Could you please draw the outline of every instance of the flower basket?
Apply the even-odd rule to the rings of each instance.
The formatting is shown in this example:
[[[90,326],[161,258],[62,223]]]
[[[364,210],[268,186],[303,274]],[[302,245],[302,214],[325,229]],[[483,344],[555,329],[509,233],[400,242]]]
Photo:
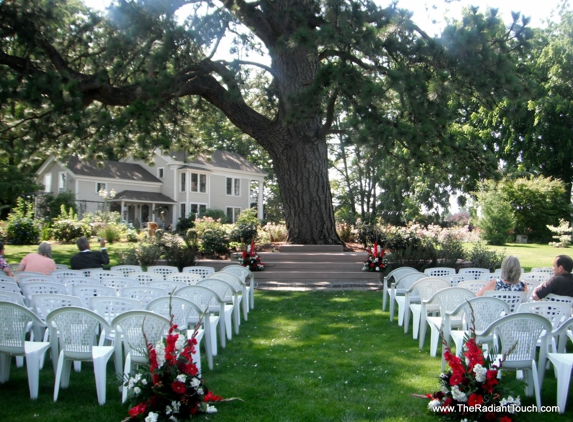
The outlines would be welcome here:
[[[239,264],[244,267],[248,268],[251,271],[264,271],[265,265],[261,260],[255,249],[255,242],[253,241],[250,246],[249,244],[244,251],[239,259]]]
[[[383,247],[381,247],[375,242],[372,248],[370,248],[368,252],[369,254],[368,259],[364,262],[363,266],[362,271],[378,272],[382,272],[386,268],[387,262],[385,258],[385,251]]]

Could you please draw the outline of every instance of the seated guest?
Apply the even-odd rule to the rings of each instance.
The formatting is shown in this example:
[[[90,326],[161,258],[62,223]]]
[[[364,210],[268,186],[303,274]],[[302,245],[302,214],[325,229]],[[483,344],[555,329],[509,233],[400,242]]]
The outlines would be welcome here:
[[[105,239],[100,239],[101,252],[99,251],[91,251],[89,241],[86,237],[80,237],[76,243],[80,252],[73,256],[70,260],[71,268],[79,270],[79,269],[102,268],[104,265],[109,264],[109,258],[105,246]]]
[[[4,248],[4,244],[0,241],[0,269],[5,272],[7,276],[13,277],[13,274],[4,257],[4,252],[5,252]]]
[[[500,278],[495,278],[488,282],[481,290],[476,293],[476,296],[483,296],[484,292],[489,290],[492,291],[528,291],[528,286],[522,281],[520,281],[521,273],[521,266],[517,256],[510,255],[504,259],[501,269],[502,269]]]
[[[552,293],[556,295],[569,296],[573,297],[573,276],[571,272],[573,269],[573,259],[566,255],[559,255],[554,259],[553,268],[554,276],[539,285],[534,291],[532,296],[534,300],[539,300],[545,298],[548,294]]]
[[[52,271],[56,270],[56,265],[53,259],[51,258],[52,254],[51,246],[47,242],[43,242],[39,245],[37,253],[31,253],[25,256],[18,265],[18,271],[25,271],[38,272],[49,276]]]

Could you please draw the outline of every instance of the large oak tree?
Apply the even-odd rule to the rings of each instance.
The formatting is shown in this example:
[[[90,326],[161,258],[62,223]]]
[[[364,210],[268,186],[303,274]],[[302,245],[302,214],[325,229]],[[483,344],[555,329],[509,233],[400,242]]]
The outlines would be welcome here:
[[[515,24],[509,29],[492,13],[481,14],[474,8],[457,24],[448,28],[441,39],[432,39],[411,21],[411,14],[392,5],[383,9],[371,1],[313,0],[210,1],[192,0],[115,0],[105,17],[87,11],[78,0],[4,0],[0,5],[1,136],[17,137],[38,155],[56,153],[105,158],[110,155],[142,154],[156,148],[182,148],[200,152],[201,116],[218,108],[235,127],[254,139],[270,154],[280,190],[290,241],[308,244],[341,244],[336,234],[328,176],[327,137],[334,131],[337,114],[357,135],[356,142],[375,143],[388,157],[397,150],[413,164],[440,165],[447,162],[462,166],[490,166],[492,154],[459,130],[465,114],[463,104],[469,100],[490,106],[509,94],[515,81],[513,52],[518,51],[529,36],[523,25]],[[244,54],[259,50],[267,59],[262,63],[254,63]],[[222,60],[221,51],[230,39],[233,59]]]

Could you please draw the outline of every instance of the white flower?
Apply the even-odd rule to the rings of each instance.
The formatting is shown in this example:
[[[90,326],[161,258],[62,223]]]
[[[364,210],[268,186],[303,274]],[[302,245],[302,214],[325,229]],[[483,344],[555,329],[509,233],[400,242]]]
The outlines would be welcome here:
[[[428,404],[428,409],[432,410],[437,407],[442,405],[441,401],[438,399],[432,399]]]
[[[171,406],[173,409],[173,413],[179,413],[180,406],[179,402],[173,401],[172,400]]]
[[[216,413],[217,411],[217,410],[214,406],[208,405],[207,404],[206,413]]]
[[[143,378],[142,380],[141,378],[141,384],[143,385],[147,385],[148,381],[147,383],[147,379]]]
[[[198,388],[197,391],[197,392],[199,395],[203,395],[204,394],[204,390],[202,388]]]
[[[466,394],[460,391],[458,386],[457,385],[452,387],[452,395],[453,399],[459,402],[467,402],[468,398],[467,398]]]
[[[480,364],[476,364],[473,370],[475,374],[477,383],[478,382],[484,382],[486,379],[487,369],[485,368]]]
[[[134,390],[135,395],[139,395],[141,393],[141,389],[138,387],[136,387],[132,390]]]
[[[159,367],[163,366],[165,362],[165,346],[162,342],[157,343],[157,344],[155,348],[156,354],[156,358],[158,366]]]
[[[520,396],[518,396],[514,399],[511,395],[507,399],[503,398],[500,403],[500,405],[504,406],[508,406],[508,410],[511,414],[515,412],[514,407],[521,406]]]
[[[165,409],[165,413],[166,415],[170,415],[173,411],[173,410],[170,406],[166,406]]]
[[[151,411],[145,419],[145,422],[157,422],[159,414],[152,412]]]
[[[187,342],[187,340],[184,336],[180,335],[179,336],[175,345],[176,350],[181,351],[184,349]]]
[[[185,382],[187,378],[188,377],[184,374],[179,374],[176,378],[176,380],[181,382],[184,383],[185,383]]]
[[[196,388],[200,386],[201,384],[200,380],[198,378],[194,377],[193,376],[191,383],[191,387]]]

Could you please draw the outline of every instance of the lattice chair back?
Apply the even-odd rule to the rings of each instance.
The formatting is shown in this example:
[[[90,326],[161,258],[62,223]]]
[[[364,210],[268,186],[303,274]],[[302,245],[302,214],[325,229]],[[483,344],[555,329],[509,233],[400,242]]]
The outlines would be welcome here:
[[[136,299],[136,300],[140,301],[145,309],[149,303],[155,299],[162,297],[169,297],[167,290],[158,287],[142,286],[134,286],[132,287],[127,287],[120,289],[119,294],[120,297]]]
[[[185,273],[172,273],[165,276],[165,281],[173,281],[183,283],[186,285],[194,285],[203,279],[199,274]]]
[[[431,298],[433,294],[439,291],[448,288],[452,288],[449,282],[443,278],[437,277],[426,277],[416,281],[408,290],[417,291],[420,297],[421,301],[423,301]]]
[[[552,293],[547,295],[544,299],[546,301],[559,302],[568,303],[570,306],[573,305],[573,297],[569,296],[565,296],[553,294]]]
[[[51,276],[47,276],[43,274],[32,274],[30,273],[26,275],[18,275],[18,283],[22,286],[27,283],[38,282],[42,282],[57,283],[61,281],[55,277]]]
[[[8,292],[21,293],[21,290],[17,283],[9,282],[0,282],[0,292]]]
[[[475,281],[475,278],[473,274],[457,274],[453,275],[445,276],[443,278],[447,279],[450,283],[451,287],[458,287],[458,284],[465,281]]]
[[[540,272],[544,273],[548,273],[550,278],[553,274],[553,268],[551,267],[535,267],[530,269],[531,272],[539,273]]]
[[[173,273],[178,273],[179,271],[177,267],[173,266],[162,266],[158,265],[156,266],[150,266],[147,268],[147,272],[159,274],[163,275],[163,276],[165,280],[166,275]]]
[[[134,310],[143,310],[144,308],[143,304],[137,299],[113,296],[94,296],[89,299],[90,304],[89,308],[101,316],[111,325],[114,318],[126,312]]]
[[[489,269],[483,268],[463,268],[458,271],[458,274],[470,274],[474,275],[474,279],[477,280],[484,279],[490,277],[491,277],[491,273]]]
[[[124,277],[123,272],[119,271],[115,271],[100,269],[91,269],[89,277],[98,279],[102,281],[102,282],[109,278],[111,278]]]
[[[84,277],[83,271],[79,270],[63,269],[58,269],[51,272],[50,275],[54,277],[59,280],[63,280],[64,278],[71,277]]]
[[[108,270],[104,270],[101,267],[97,268],[91,268],[79,270],[82,271],[85,277],[92,277],[92,272],[95,274],[101,271],[106,271]],[[95,276],[94,274],[94,278],[100,278]]]
[[[243,280],[236,275],[231,273],[223,272],[215,272],[205,279],[218,280],[224,281],[232,286],[237,292],[242,293],[246,286]]]
[[[84,307],[89,309],[90,305],[89,301],[91,297],[98,296],[117,296],[116,290],[111,287],[104,286],[100,285],[77,285],[72,287],[72,294],[80,298]]]
[[[563,322],[558,328],[553,330],[552,336],[558,337],[558,344],[557,353],[566,353],[567,338],[569,337],[573,342],[573,317],[570,317]]]
[[[527,299],[528,294],[527,292],[507,291],[485,291],[483,295],[485,297],[495,297],[503,300],[509,305],[510,309],[510,313],[516,312],[519,305]]]
[[[383,293],[382,310],[385,311],[387,306],[388,298],[391,298],[390,291],[390,284],[394,279],[394,282],[401,276],[408,273],[418,272],[417,270],[411,267],[400,267],[391,271],[384,277],[383,284]]]
[[[65,285],[61,283],[45,282],[29,282],[22,285],[23,294],[29,306],[31,305],[32,295],[39,294],[50,294],[50,293],[66,295],[68,292]]]
[[[235,334],[239,334],[240,310],[240,301],[238,292],[233,286],[225,281],[217,279],[206,278],[199,282],[197,286],[204,286],[215,292],[221,300],[226,303],[217,305],[211,307],[211,309],[218,309],[219,314],[225,316],[225,322],[227,338],[231,341],[234,327]]]
[[[186,286],[187,286],[187,284],[182,282],[176,281],[171,281],[166,280],[162,281],[152,281],[147,284],[148,287],[155,287],[160,288],[166,290],[169,295],[170,295],[175,291]]]
[[[16,283],[16,279],[14,277],[8,276],[4,274],[5,275],[0,275],[0,286],[2,283],[9,282]]]
[[[15,303],[20,305],[25,306],[24,299],[24,298],[18,290],[18,292],[14,291],[2,290],[0,288],[0,302],[8,302]]]
[[[130,274],[137,272],[142,272],[143,270],[141,266],[137,265],[116,265],[118,266],[113,266],[109,269],[112,271],[117,271],[122,273],[124,277],[126,277],[131,278]]]
[[[245,300],[244,309],[244,319],[247,320],[248,318],[247,314],[249,310],[254,308],[254,301],[255,279],[253,273],[248,269],[240,265],[230,265],[221,269],[220,273],[228,273],[233,274],[239,277],[242,283],[244,283],[245,294],[248,298],[249,301]]]
[[[56,263],[55,266],[56,264],[56,269],[58,270],[62,270],[69,269],[69,265],[65,264],[60,264]]]
[[[128,287],[137,287],[141,286],[138,280],[130,278],[126,278],[121,276],[119,277],[109,277],[102,280],[102,282],[105,286],[114,288],[116,291],[116,295],[120,295],[121,289]]]
[[[540,301],[521,303],[518,308],[517,312],[531,313],[543,316],[551,322],[553,330],[557,329],[564,321],[571,317],[571,307],[568,303],[562,302]]]
[[[148,272],[135,272],[130,274],[130,278],[134,279],[138,281],[140,285],[149,285],[147,284],[153,281],[165,281],[165,277],[161,274]]]
[[[396,309],[396,303],[398,306],[398,325],[402,326],[405,312],[409,311],[405,306],[405,292],[417,281],[428,276],[420,272],[402,272],[400,273],[395,273],[395,277],[390,289],[390,321],[393,321]],[[420,302],[419,296],[417,291],[415,291],[410,294],[409,303]]]
[[[476,293],[482,289],[488,282],[489,281],[483,280],[475,280],[471,279],[473,280],[461,281],[457,284],[457,287],[459,287],[467,289],[475,293]]]
[[[81,285],[99,285],[103,286],[101,280],[89,277],[79,276],[81,277],[68,277],[63,279],[62,282],[66,287],[69,294],[73,294],[73,287]]]
[[[504,317],[494,322],[484,331],[483,335],[488,336],[495,333],[501,348],[500,352],[505,358],[501,369],[527,370],[528,374],[526,391],[526,395],[531,396],[535,391],[537,406],[541,406],[540,392],[543,382],[547,358],[547,341],[552,332],[551,322],[539,315],[526,313],[516,313]],[[539,357],[537,357],[537,349],[539,341]]]
[[[34,294],[31,298],[31,306],[39,317],[45,320],[48,314],[53,311],[65,307],[83,307],[82,301],[79,297],[66,294],[51,294]]]
[[[435,267],[433,268],[428,268],[424,270],[424,274],[428,276],[433,276],[445,278],[449,276],[457,274],[455,268],[445,267]]]
[[[536,281],[540,283],[541,283],[547,280],[551,277],[551,274],[546,272],[528,272],[530,273],[526,273],[522,274],[521,279],[523,281]]]
[[[187,273],[198,274],[203,278],[205,278],[211,274],[216,272],[215,271],[214,267],[204,266],[191,266],[189,267],[184,267],[182,271],[183,273]]]

